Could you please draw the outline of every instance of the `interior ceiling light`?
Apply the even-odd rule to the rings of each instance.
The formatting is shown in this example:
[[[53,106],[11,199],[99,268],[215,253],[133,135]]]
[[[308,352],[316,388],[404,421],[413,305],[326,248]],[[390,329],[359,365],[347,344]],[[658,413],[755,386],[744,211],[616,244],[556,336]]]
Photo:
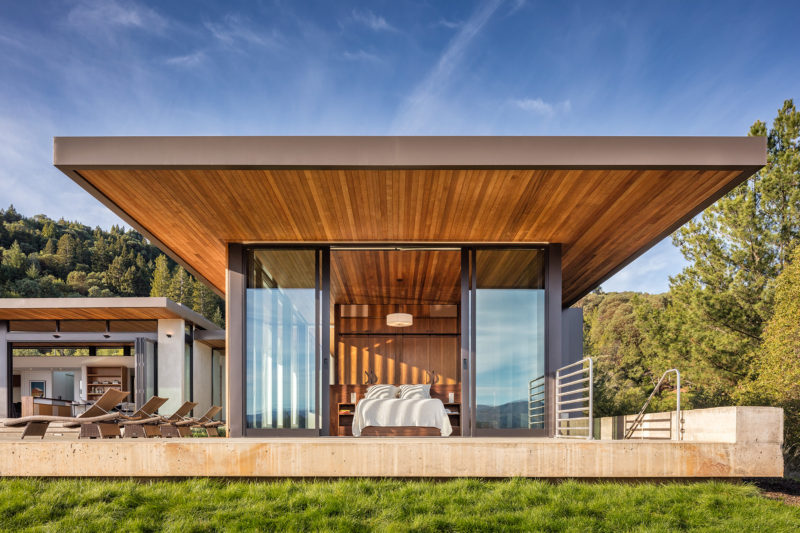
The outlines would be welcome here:
[[[388,326],[395,327],[407,327],[413,325],[413,318],[411,314],[405,313],[391,313],[386,316],[386,322]]]

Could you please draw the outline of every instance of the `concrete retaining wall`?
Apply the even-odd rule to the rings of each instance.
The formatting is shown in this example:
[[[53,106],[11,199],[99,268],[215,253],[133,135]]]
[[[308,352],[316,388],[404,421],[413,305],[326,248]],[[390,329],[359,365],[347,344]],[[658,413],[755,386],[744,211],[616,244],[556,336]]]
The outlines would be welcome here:
[[[745,444],[636,441],[572,441],[553,439],[489,438],[322,438],[300,439],[194,439],[178,440],[94,441],[20,441],[0,443],[0,476],[75,476],[152,477],[215,476],[238,477],[475,477],[610,478],[679,478],[783,476],[783,461],[780,446],[774,444],[750,443]]]
[[[680,411],[683,422],[683,442],[711,442],[742,443],[751,442],[783,444],[783,409],[774,407],[731,406],[705,409],[686,410]],[[660,440],[678,440],[678,425],[675,411],[645,414],[641,429],[637,429],[632,439]],[[595,421],[595,437],[602,440],[623,439],[626,428],[636,419],[635,415],[614,417],[605,417]]]

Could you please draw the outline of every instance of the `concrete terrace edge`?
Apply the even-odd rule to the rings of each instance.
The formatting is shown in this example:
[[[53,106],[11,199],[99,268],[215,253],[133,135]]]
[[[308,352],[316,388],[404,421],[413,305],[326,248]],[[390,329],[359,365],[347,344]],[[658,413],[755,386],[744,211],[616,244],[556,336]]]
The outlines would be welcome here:
[[[779,477],[783,476],[783,458],[780,442],[723,443],[717,442],[580,441],[576,440],[487,438],[456,439],[416,438],[377,439],[334,438],[286,439],[220,439],[101,441],[0,441],[0,475],[7,477],[266,477],[424,477],[429,478],[472,477],[498,478],[515,477],[551,478],[714,478]]]

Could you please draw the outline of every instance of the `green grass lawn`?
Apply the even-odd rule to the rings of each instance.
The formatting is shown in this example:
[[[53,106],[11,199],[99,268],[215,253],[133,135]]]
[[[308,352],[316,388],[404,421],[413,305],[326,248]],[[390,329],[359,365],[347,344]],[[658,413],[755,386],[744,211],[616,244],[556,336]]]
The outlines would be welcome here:
[[[5,531],[211,531],[218,530],[465,531],[516,530],[539,531],[667,531],[691,529],[737,533],[741,531],[793,532],[800,530],[800,508],[761,497],[755,486],[710,482],[686,484],[635,484],[566,482],[557,484],[524,480],[495,481],[459,480],[445,482],[374,480],[249,482],[199,479],[183,481],[125,481],[0,479],[0,526]]]

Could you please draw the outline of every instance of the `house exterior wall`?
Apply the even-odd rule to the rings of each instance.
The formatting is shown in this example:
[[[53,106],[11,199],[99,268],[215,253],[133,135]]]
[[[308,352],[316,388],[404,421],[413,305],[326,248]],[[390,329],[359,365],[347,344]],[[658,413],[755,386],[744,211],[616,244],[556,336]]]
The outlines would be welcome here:
[[[162,414],[169,415],[179,408],[183,401],[186,388],[188,384],[184,383],[185,345],[185,321],[181,319],[160,319],[158,323],[158,395],[169,400],[158,410]]]
[[[561,366],[569,365],[583,359],[583,311],[579,308],[569,308],[562,311],[562,351]]]
[[[212,353],[212,348],[202,342],[194,341],[193,346],[193,400],[197,405],[194,410],[194,415],[200,416],[204,413],[211,407]]]

